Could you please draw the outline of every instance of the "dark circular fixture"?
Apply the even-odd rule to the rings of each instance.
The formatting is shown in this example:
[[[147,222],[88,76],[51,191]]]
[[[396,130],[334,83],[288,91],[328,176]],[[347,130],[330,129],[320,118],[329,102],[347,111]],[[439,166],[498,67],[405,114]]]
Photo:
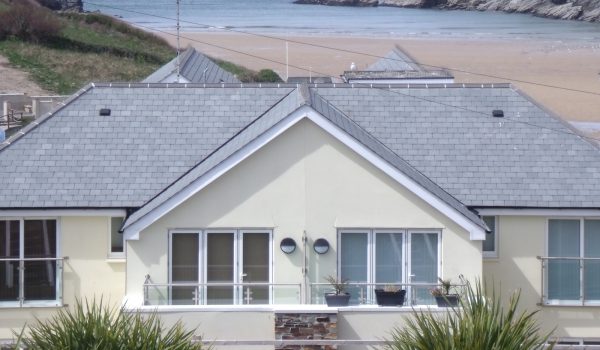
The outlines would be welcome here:
[[[319,254],[324,254],[328,252],[329,248],[329,243],[326,239],[322,238],[318,238],[314,243],[313,246],[314,251]]]
[[[285,238],[281,241],[280,246],[281,251],[287,254],[290,254],[295,251],[296,247],[296,242],[291,238]]]

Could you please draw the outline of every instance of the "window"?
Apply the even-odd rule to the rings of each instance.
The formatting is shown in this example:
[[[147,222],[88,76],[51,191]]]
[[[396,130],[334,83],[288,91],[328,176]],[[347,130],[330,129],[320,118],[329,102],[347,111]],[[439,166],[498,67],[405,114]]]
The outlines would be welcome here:
[[[124,237],[123,233],[119,231],[123,223],[124,219],[123,217],[110,217],[110,249],[109,258],[122,258],[125,256],[124,249]]]
[[[549,219],[548,224],[548,256],[544,265],[546,282],[545,304],[562,304],[577,305],[596,304],[600,303],[600,220],[582,219]]]
[[[0,220],[0,304],[11,306],[20,306],[32,304],[56,305],[58,300],[61,277],[60,261],[57,257],[57,221],[48,219],[16,219],[14,220]]]
[[[402,230],[340,230],[338,239],[339,243],[339,274],[342,279],[348,279],[353,285],[349,290],[352,296],[350,301],[354,304],[373,301],[373,290],[388,284],[403,285],[403,289],[407,289],[407,295],[412,304],[423,305],[432,304],[433,300],[429,292],[433,284],[437,283],[439,272],[439,245],[440,241],[439,232],[432,231]]]
[[[491,231],[486,233],[486,237],[482,244],[483,252],[483,258],[498,258],[498,247],[497,249],[498,242],[497,237],[498,227],[497,223],[498,221],[496,216],[483,216],[482,218],[490,230]]]
[[[170,276],[170,282],[174,285],[170,289],[170,303],[175,305],[206,304],[220,305],[243,304],[270,304],[272,299],[272,288],[268,285],[271,281],[271,271],[272,251],[271,232],[267,230],[206,230],[186,232],[178,231],[171,233]],[[262,285],[251,286],[254,282]],[[187,284],[184,286],[176,286],[176,284]]]

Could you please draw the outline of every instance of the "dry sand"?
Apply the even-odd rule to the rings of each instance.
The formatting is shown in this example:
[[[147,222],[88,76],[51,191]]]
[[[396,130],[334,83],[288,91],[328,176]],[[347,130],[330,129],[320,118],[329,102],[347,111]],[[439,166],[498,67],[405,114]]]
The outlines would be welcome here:
[[[600,94],[600,42],[575,42],[569,43],[542,41],[509,40],[404,38],[329,37],[321,36],[305,37],[288,37],[288,39],[380,56],[384,55],[397,44],[402,47],[419,62],[423,64],[446,67],[454,71],[457,82],[505,82],[514,79],[595,92]],[[286,78],[286,69],[284,63],[286,58],[284,41],[233,33],[186,33],[182,34],[181,46],[191,45],[209,55],[231,61],[253,69],[270,68]],[[378,59],[373,57],[304,45],[289,42],[289,76],[308,76],[311,69],[313,75],[329,75],[338,76],[354,62],[360,70]],[[571,121],[587,121],[600,122],[600,96],[567,91],[514,81],[516,86],[565,119]],[[495,76],[489,77],[459,72],[468,71]],[[174,36],[162,34],[170,43],[175,44]],[[242,53],[252,54],[254,58]]]

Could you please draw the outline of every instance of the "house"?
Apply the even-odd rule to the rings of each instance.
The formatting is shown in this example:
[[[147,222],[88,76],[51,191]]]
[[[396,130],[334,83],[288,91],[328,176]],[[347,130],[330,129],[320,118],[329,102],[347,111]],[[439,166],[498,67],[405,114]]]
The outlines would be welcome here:
[[[418,63],[399,46],[395,46],[395,48],[386,55],[364,70],[356,70],[353,63],[350,71],[345,71],[342,76],[344,82],[351,83],[374,84],[447,84],[454,83],[454,77],[449,71],[441,69],[429,69]]]
[[[61,307],[74,304],[76,298],[103,297],[143,312],[158,312],[167,323],[180,319],[208,339],[238,343],[223,349],[274,349],[265,342],[299,336],[344,340],[381,340],[394,325],[401,326],[414,308],[430,312],[446,312],[434,305],[429,291],[440,277],[453,280],[485,278],[506,296],[520,288],[522,307],[536,311],[544,330],[555,328],[560,341],[582,344],[598,343],[600,308],[600,150],[510,84],[460,84],[383,86],[263,84],[131,84],[91,84],[71,97],[58,110],[26,127],[23,132],[2,143],[0,154],[0,307],[0,339],[37,317],[43,319]],[[351,306],[337,308],[323,305],[327,274],[351,279]],[[384,284],[399,285],[409,293],[404,307],[374,306],[373,289]],[[302,331],[285,326],[290,323],[306,325]],[[357,345],[340,347],[344,349],[367,348]]]
[[[215,62],[192,47],[188,47],[180,56],[175,58],[160,68],[141,82],[146,83],[174,83],[179,81],[181,83],[241,83],[234,75],[218,66]],[[179,64],[179,78],[177,75],[177,67]]]

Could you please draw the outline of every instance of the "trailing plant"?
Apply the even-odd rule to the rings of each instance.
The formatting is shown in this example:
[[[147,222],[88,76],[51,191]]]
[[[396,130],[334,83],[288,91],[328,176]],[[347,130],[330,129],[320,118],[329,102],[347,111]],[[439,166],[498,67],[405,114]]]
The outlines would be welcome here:
[[[535,318],[537,311],[530,312],[526,311],[517,312],[521,292],[514,293],[510,298],[507,307],[503,306],[499,295],[492,291],[491,297],[486,297],[485,288],[479,280],[473,285],[466,280],[463,298],[460,302],[460,308],[452,308],[442,315],[425,310],[419,311],[415,310],[411,318],[407,319],[406,325],[401,328],[394,328],[391,334],[392,338],[385,347],[389,350],[451,350],[458,349],[481,350],[540,350],[547,346],[551,350],[554,344],[546,345],[552,332],[545,334],[540,332],[540,328]]]
[[[163,325],[159,316],[155,313],[144,315],[138,312],[106,306],[101,300],[97,304],[95,301],[82,303],[78,300],[73,309],[67,308],[59,310],[53,317],[47,320],[36,319],[36,325],[31,326],[19,335],[19,341],[26,349],[39,350],[57,349],[66,350],[90,349],[97,350],[198,350],[202,349],[201,343],[193,341],[194,332],[185,330],[180,321],[168,329]],[[22,345],[18,343],[17,348]]]
[[[329,275],[325,277],[325,280],[332,286],[335,291],[335,295],[340,295],[345,294],[345,292],[348,286],[348,280],[346,279],[338,279],[334,276],[333,275]]]

